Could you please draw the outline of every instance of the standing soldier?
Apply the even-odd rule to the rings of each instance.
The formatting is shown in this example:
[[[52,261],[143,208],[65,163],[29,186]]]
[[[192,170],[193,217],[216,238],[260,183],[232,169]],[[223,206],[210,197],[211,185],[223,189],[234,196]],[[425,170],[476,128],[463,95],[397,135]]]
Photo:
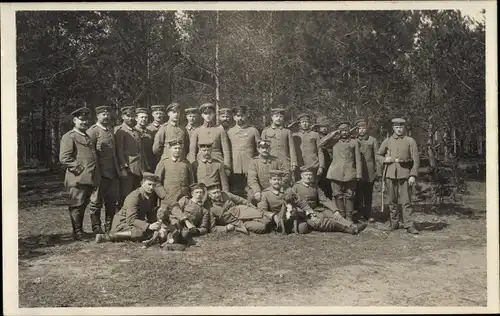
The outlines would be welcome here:
[[[182,154],[184,159],[187,154],[189,146],[189,135],[185,127],[181,126],[179,123],[181,116],[181,107],[179,103],[173,102],[167,106],[166,112],[169,118],[167,122],[161,126],[155,136],[153,146],[153,153],[161,159],[165,158],[170,156],[168,141],[173,140],[178,140],[182,141],[184,147]]]
[[[154,172],[156,166],[156,162],[157,158],[154,154],[152,149],[154,140],[154,133],[148,129],[149,112],[147,108],[136,108],[136,121],[137,123],[135,127],[139,134],[141,139],[141,146],[142,150],[141,154],[145,158],[143,159],[144,165],[144,170],[148,172]]]
[[[212,158],[220,162],[223,162],[227,176],[229,176],[231,172],[231,155],[229,141],[226,132],[219,126],[215,126],[215,106],[211,103],[205,103],[201,105],[199,110],[203,119],[203,124],[195,129],[191,136],[189,152],[189,161],[193,162],[197,160],[199,142],[206,143],[212,143]]]
[[[302,114],[297,117],[299,124],[299,131],[293,134],[294,141],[297,152],[297,161],[298,167],[307,166],[315,168],[314,172],[319,176],[324,173],[325,161],[323,151],[319,145],[320,137],[318,133],[311,130],[310,126],[311,124],[311,117],[307,114]],[[300,170],[298,169],[294,179],[300,179]]]
[[[93,191],[99,186],[100,174],[94,142],[86,133],[90,111],[86,108],[81,108],[72,112],[74,128],[61,137],[59,160],[66,169],[64,185],[69,189],[70,201],[69,212],[73,230],[73,238],[76,240],[82,240],[84,236],[83,229],[83,222],[85,210],[90,201],[90,197]]]
[[[321,139],[328,134],[328,128],[330,124],[327,118],[323,116],[317,118],[316,124],[314,124],[312,128],[317,128],[317,131]],[[332,199],[332,192],[331,183],[326,177],[326,172],[323,172],[318,178],[318,184],[325,194],[327,198]],[[324,161],[324,167],[330,166],[331,162],[331,148],[320,147],[323,153]]]
[[[228,130],[227,134],[231,144],[232,162],[232,173],[230,177],[230,181],[232,192],[241,196],[246,197],[248,192],[244,192],[248,190],[247,183],[247,178],[249,165],[253,158],[258,154],[257,145],[260,140],[260,135],[258,131],[255,127],[248,125],[247,120],[247,108],[243,106],[238,106],[234,112],[234,117],[235,125]]]
[[[101,209],[104,202],[105,210],[105,231],[109,232],[113,218],[118,209],[120,197],[119,187],[120,185],[120,169],[116,153],[115,137],[111,123],[111,107],[107,106],[99,106],[95,108],[97,119],[97,123],[91,126],[86,132],[96,146],[97,158],[101,176],[99,185],[90,198],[90,214],[92,229],[95,234],[102,234],[101,221]]]
[[[212,149],[212,144],[207,142],[199,142],[200,155],[198,155],[198,159],[192,164],[192,168],[194,176],[194,182],[199,183],[204,183],[204,184],[216,182],[221,184],[224,191],[229,192],[229,184],[227,176],[222,162],[217,161],[212,159],[211,155]]]
[[[255,204],[260,201],[263,190],[267,188],[270,184],[269,179],[271,170],[284,170],[285,166],[281,160],[276,157],[271,155],[270,152],[271,142],[268,140],[260,140],[257,147],[259,155],[251,160],[248,169],[248,186],[249,188],[247,198],[248,201]]]
[[[142,172],[146,171],[145,166],[144,158],[142,154],[141,137],[139,133],[134,127],[135,107],[129,106],[121,109],[123,122],[116,130],[115,135],[118,161],[120,169],[120,172],[124,173],[120,183],[120,191],[121,195],[120,204],[121,206],[126,196],[140,185]]]
[[[271,117],[272,121],[271,125],[263,129],[261,138],[265,140],[270,140],[271,142],[270,154],[275,156],[285,164],[285,168],[290,171],[290,174],[293,178],[297,163],[296,150],[291,131],[288,129],[283,127],[285,108],[276,107],[271,110],[272,115]],[[293,179],[289,180],[293,183]]]
[[[192,169],[188,161],[183,156],[184,148],[182,141],[177,139],[173,139],[168,142],[168,146],[170,153],[169,157],[164,157],[158,164],[155,173],[160,178],[160,182],[165,190],[166,194],[165,198],[162,199],[161,206],[167,209],[177,202],[180,198],[189,194],[189,187],[194,181]]]
[[[187,121],[186,129],[190,139],[193,132],[196,128],[196,121],[198,117],[198,108],[194,107],[190,107],[185,110],[186,119]]]
[[[407,122],[401,118],[394,118],[392,121],[394,134],[383,141],[378,151],[378,157],[384,164],[384,173],[387,180],[388,196],[390,212],[390,225],[389,230],[394,230],[400,228],[405,228],[410,234],[418,234],[419,232],[413,225],[411,217],[411,203],[409,187],[414,185],[417,177],[419,165],[420,165],[418,148],[414,139],[404,135],[404,124]],[[402,206],[402,215],[398,210],[398,205]],[[401,214],[403,223],[398,222]]]
[[[320,145],[325,146],[340,133],[340,138],[334,144],[332,148],[332,162],[327,173],[327,178],[332,180],[332,191],[338,208],[340,209],[341,215],[349,221],[352,221],[352,215],[354,208],[354,202],[356,186],[356,181],[362,178],[361,158],[359,148],[359,144],[357,140],[351,139],[349,124],[344,122],[338,125],[338,130],[330,133],[321,140]]]
[[[153,137],[157,133],[159,129],[165,122],[165,106],[163,105],[153,105],[152,104],[151,109],[153,120],[147,127],[149,131],[153,132]]]
[[[378,148],[377,140],[374,137],[367,135],[367,123],[364,119],[356,120],[356,125],[358,128],[358,136],[357,138],[359,143],[361,158],[362,178],[357,184],[355,209],[360,213],[359,217],[374,223],[375,219],[372,216],[372,199],[374,182],[380,173],[380,165],[377,158]]]
[[[226,132],[227,132],[230,127],[231,127],[233,118],[231,109],[227,108],[223,108],[219,109],[219,117],[220,127],[221,125]]]

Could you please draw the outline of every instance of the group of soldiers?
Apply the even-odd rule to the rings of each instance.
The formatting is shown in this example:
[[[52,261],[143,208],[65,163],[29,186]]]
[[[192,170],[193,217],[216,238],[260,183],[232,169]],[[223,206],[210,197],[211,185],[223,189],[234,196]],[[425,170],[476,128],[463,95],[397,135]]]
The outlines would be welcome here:
[[[121,109],[122,125],[113,127],[113,109],[108,106],[95,107],[97,122],[90,126],[90,110],[83,107],[72,112],[74,127],[62,137],[60,147],[60,161],[66,169],[65,185],[69,190],[70,200],[69,211],[75,240],[84,239],[83,222],[85,210],[89,205],[91,226],[97,242],[129,240],[146,240],[162,229],[170,231],[169,244],[183,244],[191,237],[216,231],[265,233],[274,230],[287,230],[293,209],[297,211],[293,217],[298,223],[298,233],[305,233],[311,230],[357,234],[375,221],[372,215],[372,199],[374,182],[382,177],[387,187],[391,224],[383,230],[406,229],[409,233],[418,234],[411,220],[410,187],[415,184],[419,162],[418,150],[415,140],[404,134],[405,119],[399,118],[392,119],[394,133],[378,146],[377,140],[367,134],[368,128],[366,119],[357,120],[353,126],[348,122],[340,122],[332,132],[328,121],[320,117],[314,123],[310,114],[301,114],[293,124],[285,124],[285,108],[279,105],[271,109],[271,124],[260,133],[256,128],[248,124],[248,107],[220,108],[219,113],[220,125],[216,124],[216,109],[213,103],[205,103],[200,106],[183,109],[180,103],[174,102],[167,106],[154,105],[149,109],[130,106]],[[103,231],[101,217],[103,205],[105,218]],[[179,124],[184,118],[188,121],[185,126]],[[195,126],[200,115],[202,124]]]

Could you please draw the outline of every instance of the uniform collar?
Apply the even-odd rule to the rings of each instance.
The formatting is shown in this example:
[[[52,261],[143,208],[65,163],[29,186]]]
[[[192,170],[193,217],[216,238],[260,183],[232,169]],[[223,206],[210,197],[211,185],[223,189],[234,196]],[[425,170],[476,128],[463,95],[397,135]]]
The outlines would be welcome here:
[[[128,124],[122,123],[122,126],[127,129],[131,131],[133,131],[134,128],[127,125]]]
[[[144,189],[141,187],[138,189],[140,193],[144,199],[149,199],[151,195],[151,194],[146,193]]]
[[[278,196],[282,193],[284,192],[280,191],[282,190],[278,191],[273,188],[270,188],[270,192],[271,192],[276,195]]]
[[[96,126],[97,126],[102,129],[106,131],[110,130],[109,129],[100,123],[98,122],[97,121]]]
[[[351,138],[345,138],[347,139],[341,138],[340,137],[339,142],[345,142],[346,143],[351,141]]]
[[[308,184],[303,181],[300,181],[301,184],[307,187],[312,187],[312,184]]]
[[[142,128],[138,125],[137,126],[136,124],[135,129],[141,132],[144,132],[148,129],[146,127]]]
[[[176,162],[180,160],[180,158],[175,158],[171,156],[168,158],[174,162]]]
[[[154,121],[150,124],[156,127],[157,128],[159,128],[162,124],[155,121]]]
[[[268,156],[268,158],[262,157],[264,156],[259,155],[259,159],[263,162],[266,163],[270,163],[271,161]]]
[[[194,130],[196,127],[193,125],[186,125],[186,129],[189,130]]]
[[[89,136],[84,132],[82,132],[75,128],[73,128],[73,131],[83,136]]]
[[[312,131],[313,130],[310,129],[306,130],[299,130],[299,133],[306,134]]]
[[[201,206],[205,205],[204,204],[203,201],[199,201],[199,202],[194,200],[193,198],[189,199],[195,204]]]
[[[202,125],[204,126],[202,127],[206,127],[208,128],[213,127],[215,126],[214,122],[210,122],[204,121]]]
[[[273,124],[271,124],[271,128],[274,129],[278,129],[282,130],[283,129],[283,125],[279,126],[277,126]]]
[[[249,126],[248,123],[245,123],[242,125],[235,124],[234,126],[240,129],[243,129],[248,127]]]
[[[177,127],[179,125],[178,122],[170,121],[170,120],[166,123],[172,126]]]
[[[212,159],[202,159],[200,160],[204,163],[212,163]]]
[[[369,137],[369,135],[365,134],[364,136],[358,135],[358,139],[363,140],[367,140]]]
[[[404,137],[404,135],[399,136],[394,133],[392,136],[394,139],[403,139]]]

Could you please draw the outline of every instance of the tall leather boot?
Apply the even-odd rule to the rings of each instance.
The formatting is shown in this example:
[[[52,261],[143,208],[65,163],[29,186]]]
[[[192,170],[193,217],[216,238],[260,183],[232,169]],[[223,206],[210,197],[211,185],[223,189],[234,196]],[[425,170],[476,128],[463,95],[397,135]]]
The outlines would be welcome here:
[[[344,202],[343,197],[339,196],[341,197],[335,197],[336,204],[342,217],[346,218],[346,211]]]
[[[96,243],[107,242],[117,242],[131,240],[132,238],[132,232],[130,231],[124,231],[120,232],[103,234],[96,234],[96,240],[95,238]]]
[[[82,229],[83,223],[83,216],[80,216],[80,213],[78,209],[72,209],[70,206],[69,210],[70,218],[72,226],[72,234],[74,239],[78,241],[82,240],[84,239],[83,228]]]
[[[346,198],[345,201],[345,211],[346,215],[345,217],[348,221],[353,222],[354,200]]]
[[[94,234],[101,234],[105,233],[102,231],[101,224],[102,226],[101,219],[101,209],[93,208],[91,208],[90,211],[90,217],[92,230]]]
[[[240,232],[244,234],[249,235],[249,233],[243,221],[239,220],[235,221],[237,222],[232,223],[235,227],[235,231]]]
[[[104,228],[105,226],[105,231],[107,234],[111,230],[112,222],[117,210],[117,207],[113,205],[113,206],[110,205],[105,207],[105,221]]]

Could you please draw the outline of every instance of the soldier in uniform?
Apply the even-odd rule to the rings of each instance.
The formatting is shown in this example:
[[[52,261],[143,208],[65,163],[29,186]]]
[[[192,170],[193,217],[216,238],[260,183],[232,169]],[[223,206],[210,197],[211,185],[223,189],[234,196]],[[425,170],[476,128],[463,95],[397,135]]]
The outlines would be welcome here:
[[[317,128],[317,131],[321,139],[328,134],[328,128],[330,124],[327,118],[323,116],[317,118],[316,124],[312,126],[313,129]],[[318,184],[325,194],[327,198],[332,199],[332,192],[331,183],[326,177],[326,172],[324,172],[318,176]],[[324,167],[330,166],[331,162],[331,148],[321,147],[321,151],[323,152],[324,162]]]
[[[111,230],[108,234],[96,234],[96,242],[116,242],[129,240],[138,241],[149,239],[155,231],[160,230],[161,224],[157,220],[157,213],[155,210],[156,203],[154,198],[155,194],[155,188],[159,182],[159,178],[153,174],[146,172],[142,174],[142,180],[139,187],[128,194],[120,211],[114,217]]]
[[[222,108],[220,109],[219,110],[219,118],[220,126],[223,127],[224,131],[227,133],[228,129],[231,127],[233,118],[233,114],[231,109],[227,108]]]
[[[150,131],[148,128],[149,112],[147,108],[136,108],[136,121],[137,123],[135,127],[139,134],[141,139],[141,155],[143,155],[144,170],[148,172],[154,172],[156,165],[157,158],[152,151],[155,133]]]
[[[88,125],[90,111],[86,108],[81,108],[72,112],[74,128],[62,136],[60,144],[60,149],[59,160],[66,170],[64,185],[69,190],[70,204],[68,208],[73,229],[73,239],[80,240],[84,237],[83,226],[83,222],[85,210],[90,201],[91,194],[99,185],[101,177],[95,148],[95,144],[92,140],[86,133]]]
[[[281,229],[280,221],[277,215],[280,213],[285,202],[285,193],[282,184],[282,178],[287,174],[282,170],[270,170],[269,185],[267,188],[263,190],[261,200],[258,202],[257,207],[274,225],[277,230]],[[304,234],[309,232],[307,221],[301,220],[298,224],[298,234]],[[308,217],[310,213],[310,209],[305,210],[304,211]]]
[[[170,156],[168,144],[168,140],[181,140],[184,145],[182,154],[185,159],[187,156],[189,145],[189,135],[185,127],[181,126],[179,123],[181,116],[181,107],[179,103],[173,102],[167,106],[166,112],[169,118],[167,122],[161,126],[155,136],[153,146],[153,153],[161,159],[165,158]]]
[[[153,105],[152,104],[151,109],[153,120],[147,127],[147,129],[153,133],[153,136],[155,136],[159,129],[165,122],[165,106],[163,105]]]
[[[225,170],[227,176],[229,176],[231,172],[231,155],[229,141],[226,132],[219,126],[215,126],[215,106],[211,103],[205,103],[201,105],[199,110],[203,119],[203,124],[195,129],[191,136],[189,152],[189,161],[193,162],[197,160],[198,150],[198,142],[207,142],[212,143],[212,158],[218,161],[223,162]]]
[[[101,226],[101,210],[104,202],[105,210],[105,231],[109,232],[114,215],[118,210],[120,195],[119,189],[120,183],[120,169],[116,153],[115,137],[111,123],[111,107],[107,106],[99,106],[95,108],[97,119],[97,123],[93,125],[87,130],[87,134],[95,145],[97,154],[97,158],[101,176],[99,185],[90,198],[90,216],[93,233],[103,233]]]
[[[217,161],[213,159],[211,155],[212,149],[212,143],[206,142],[199,142],[199,148],[201,156],[199,154],[197,160],[192,164],[192,168],[194,176],[194,181],[199,183],[203,183],[205,184],[210,183],[217,182],[221,184],[224,191],[229,191],[229,184],[227,176],[222,162]]]
[[[388,193],[388,197],[390,213],[390,225],[389,230],[394,230],[400,228],[405,228],[410,234],[418,234],[419,232],[414,226],[411,217],[411,203],[409,187],[414,185],[418,174],[418,169],[420,164],[417,144],[413,138],[404,135],[404,125],[406,121],[401,118],[394,118],[392,121],[394,134],[383,141],[378,151],[378,159],[384,163],[384,169]],[[398,207],[400,204],[402,208],[402,214],[399,213]],[[398,222],[401,216],[404,223]]]
[[[147,171],[145,167],[144,155],[142,155],[142,143],[140,134],[134,127],[135,107],[131,106],[121,108],[123,123],[116,129],[115,133],[117,156],[120,169],[123,174],[120,183],[120,191],[121,195],[120,204],[121,206],[126,196],[140,185],[142,172]]]
[[[170,153],[169,157],[164,157],[158,164],[155,173],[160,178],[160,182],[165,190],[166,194],[165,198],[161,201],[161,206],[167,209],[171,207],[174,204],[182,197],[189,194],[189,186],[194,182],[194,178],[191,166],[188,161],[184,158],[182,154],[184,150],[182,140],[176,139],[168,141],[168,146]]]
[[[194,107],[190,107],[185,110],[185,113],[187,122],[186,129],[190,139],[193,132],[196,128],[197,127],[196,123],[198,116],[198,108]]]
[[[326,232],[343,232],[353,234],[357,234],[366,228],[367,224],[356,225],[352,222],[343,218],[334,202],[326,197],[323,191],[319,188],[314,180],[314,175],[316,172],[316,167],[312,166],[303,166],[300,168],[301,172],[301,180],[297,182],[291,187],[290,191],[296,194],[304,204],[299,204],[300,209],[310,209],[310,212],[313,212],[317,215],[308,219],[307,222],[310,228],[317,231]]]
[[[253,158],[258,154],[257,145],[260,140],[260,134],[255,127],[248,125],[247,120],[247,108],[243,106],[238,106],[234,112],[234,117],[235,125],[228,130],[227,134],[231,145],[232,161],[232,173],[229,180],[231,184],[232,192],[246,198],[248,192],[247,179],[249,165]]]
[[[297,159],[295,145],[291,131],[283,126],[284,122],[284,114],[286,110],[284,108],[276,107],[271,110],[272,116],[271,115],[272,122],[270,126],[265,128],[262,132],[261,139],[272,141],[270,151],[271,155],[275,156],[285,164],[285,168],[291,171],[289,175],[294,176],[294,172],[297,166]]]
[[[238,196],[222,190],[219,183],[207,184],[208,198],[204,205],[210,213],[211,225],[211,232],[219,231],[228,232],[233,230],[247,234],[251,232],[258,234],[262,234],[267,232],[270,222],[269,218],[263,216],[262,212],[256,208],[246,200]]]
[[[250,161],[248,168],[248,186],[249,188],[247,198],[248,201],[254,204],[258,203],[261,199],[262,192],[269,186],[270,170],[285,170],[285,165],[278,158],[270,154],[271,141],[267,140],[260,140],[257,147],[259,154]]]
[[[349,123],[342,122],[338,126],[338,130],[328,134],[320,142],[320,146],[327,146],[334,138],[336,141],[332,148],[332,162],[327,173],[327,179],[332,180],[332,190],[337,206],[340,210],[342,216],[351,222],[354,208],[354,202],[356,186],[356,181],[362,177],[361,159],[358,141],[350,138],[350,130]],[[340,139],[337,139],[338,131],[340,131]]]
[[[298,167],[307,166],[311,166],[316,168],[315,173],[319,176],[324,173],[325,161],[322,149],[319,145],[320,137],[318,133],[311,130],[311,117],[307,114],[302,114],[297,117],[299,124],[299,131],[293,134],[293,138],[297,152],[297,159]],[[300,168],[295,175],[295,179],[300,179]]]
[[[374,137],[367,135],[367,123],[364,119],[356,120],[356,125],[358,128],[358,139],[360,150],[361,159],[362,177],[360,181],[357,184],[355,209],[359,212],[359,217],[370,222],[374,222],[375,221],[372,215],[372,199],[374,182],[380,173],[380,164],[377,157],[378,147],[377,141]]]

